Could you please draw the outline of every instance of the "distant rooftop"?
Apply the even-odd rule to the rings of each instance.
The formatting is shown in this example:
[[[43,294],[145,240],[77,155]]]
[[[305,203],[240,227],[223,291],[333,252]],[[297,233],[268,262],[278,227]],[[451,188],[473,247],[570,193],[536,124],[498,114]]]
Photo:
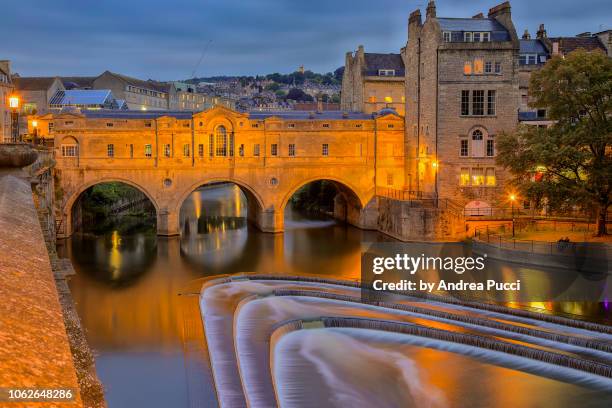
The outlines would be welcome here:
[[[543,43],[538,39],[520,39],[520,53],[543,54],[548,54],[548,53]]]
[[[324,111],[321,113],[314,113],[306,111],[252,111],[248,113],[250,119],[261,120],[272,117],[278,117],[284,120],[361,120],[372,119],[372,115],[363,113],[347,113],[340,111]],[[104,118],[127,119],[154,119],[165,116],[169,116],[178,119],[189,119],[197,112],[189,111],[150,111],[128,110],[85,110],[81,113],[88,118]]]
[[[60,78],[65,88],[68,89],[80,88],[85,89],[93,89],[93,82],[96,77],[80,76],[73,76],[71,77],[62,77]]]
[[[31,91],[48,90],[57,78],[58,77],[25,77],[13,76],[12,80],[14,84],[16,89],[22,91]]]
[[[436,18],[442,31],[457,32],[491,32],[491,41],[510,41],[510,36],[506,28],[495,19],[489,18]]]
[[[69,105],[74,106],[103,106],[108,104],[112,104],[113,97],[111,92],[111,90],[58,90],[54,96],[49,100],[49,105],[54,106],[65,106]]]
[[[392,53],[387,54],[377,53],[364,53],[366,69],[366,75],[377,76],[380,70],[395,70],[395,76],[404,76],[405,72],[404,64],[401,55]]]
[[[550,37],[549,40],[553,43],[559,43],[559,51],[563,54],[567,54],[577,49],[581,48],[590,51],[600,50],[606,53],[606,49],[605,47],[597,36],[590,37]]]
[[[116,73],[110,71],[106,71],[102,75],[106,73],[115,77],[127,83],[128,84],[139,88],[155,90],[155,91],[167,93],[169,92],[170,84],[160,82],[152,80],[143,80]]]

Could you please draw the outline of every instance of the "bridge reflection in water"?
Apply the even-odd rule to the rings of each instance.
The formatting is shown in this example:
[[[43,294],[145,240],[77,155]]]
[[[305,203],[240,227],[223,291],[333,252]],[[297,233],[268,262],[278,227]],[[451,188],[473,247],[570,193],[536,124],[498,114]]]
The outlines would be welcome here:
[[[263,234],[246,223],[247,200],[237,186],[224,184],[205,187],[195,191],[184,204],[181,213],[182,238],[159,238],[151,231],[124,236],[112,231],[101,237],[76,235],[59,247],[60,253],[71,258],[77,273],[69,283],[91,346],[98,352],[97,365],[100,377],[106,387],[109,406],[188,407],[188,395],[183,348],[183,312],[178,294],[193,280],[218,274],[251,271],[262,273],[280,273],[292,275],[323,274],[336,278],[355,279],[359,277],[361,248],[362,242],[385,241],[390,239],[376,232],[364,231],[326,219],[305,219],[296,213],[287,212],[284,234]],[[513,374],[470,359],[455,357],[451,361],[446,353],[422,348],[412,356],[417,365],[434,367],[441,358],[450,364],[428,381],[461,392],[477,391],[479,381],[457,380],[466,368],[472,374],[487,372],[487,386],[495,395],[496,384],[515,387],[517,393],[527,391],[525,377],[512,382]],[[550,277],[530,270],[528,276],[523,268],[506,266],[499,271],[507,281],[520,276],[528,286],[531,275],[537,284]],[[601,313],[597,306],[570,305],[573,313],[596,314]],[[563,305],[543,304],[538,306],[562,311]],[[208,403],[214,406],[215,398],[209,383]],[[562,392],[563,384],[547,389]],[[572,397],[580,396],[580,392],[572,392]]]

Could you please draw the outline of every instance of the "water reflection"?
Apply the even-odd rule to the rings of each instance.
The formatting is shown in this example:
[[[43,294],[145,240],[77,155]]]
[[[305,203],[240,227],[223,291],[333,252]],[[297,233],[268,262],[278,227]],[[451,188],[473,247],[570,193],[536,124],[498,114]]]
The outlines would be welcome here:
[[[252,271],[261,273],[320,274],[349,279],[359,279],[362,244],[366,242],[387,242],[393,240],[381,234],[338,224],[328,218],[304,217],[288,209],[284,234],[263,234],[246,222],[247,201],[240,189],[233,185],[216,185],[196,190],[185,202],[181,212],[182,238],[156,238],[154,229],[126,235],[114,230],[102,236],[76,235],[58,247],[59,254],[72,259],[76,274],[70,281],[70,286],[90,343],[98,354],[97,365],[102,382],[106,385],[110,407],[133,406],[165,407],[170,399],[175,407],[187,406],[186,382],[182,347],[183,325],[178,294],[194,279],[219,274]],[[554,312],[610,316],[606,305],[544,303],[535,305]],[[534,274],[527,268],[504,265],[499,271],[505,279],[529,279]],[[157,398],[149,390],[158,387],[164,390],[166,399]],[[140,380],[132,383],[124,378],[126,372]],[[540,275],[541,285],[549,284]],[[165,386],[169,384],[183,384],[183,386]]]

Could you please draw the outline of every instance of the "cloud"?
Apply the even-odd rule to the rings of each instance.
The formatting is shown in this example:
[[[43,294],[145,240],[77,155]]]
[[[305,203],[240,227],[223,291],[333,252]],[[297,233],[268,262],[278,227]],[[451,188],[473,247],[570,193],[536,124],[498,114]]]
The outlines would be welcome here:
[[[423,9],[428,0],[407,1],[389,0],[172,0],[106,0],[102,1],[44,0],[22,0],[3,5],[3,23],[0,27],[0,37],[10,40],[3,43],[4,58],[12,59],[14,70],[23,75],[96,75],[108,69],[143,78],[180,79],[190,76],[208,42],[213,40],[196,72],[200,76],[223,74],[257,74],[294,71],[300,64],[316,71],[330,71],[343,64],[344,54],[362,44],[372,52],[397,52],[406,43],[407,19],[410,12],[419,6]],[[580,32],[601,30],[600,25],[612,20],[612,12],[606,0],[563,1],[547,0],[532,2],[515,0],[512,4],[514,21],[519,33],[528,28],[533,34],[540,23],[545,23],[550,35],[572,35]],[[437,2],[438,16],[463,17],[486,11],[497,2],[445,0]]]

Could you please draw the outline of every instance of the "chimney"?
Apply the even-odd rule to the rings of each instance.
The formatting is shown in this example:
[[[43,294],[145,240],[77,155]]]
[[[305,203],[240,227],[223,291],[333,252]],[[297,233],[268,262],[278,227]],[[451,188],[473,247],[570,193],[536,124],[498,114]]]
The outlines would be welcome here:
[[[552,50],[553,55],[558,55],[559,53],[559,42],[553,42],[552,46],[553,52]]]
[[[490,9],[488,13],[488,17],[491,18],[496,18],[502,16],[508,15],[509,16],[511,12],[511,7],[509,1],[500,4]]]
[[[409,26],[413,24],[417,24],[420,26],[422,23],[420,10],[418,9],[417,9],[410,14],[409,19]]]
[[[433,18],[437,17],[436,16],[436,9],[435,2],[432,0],[430,1],[429,2],[426,11],[426,19]]]
[[[529,29],[525,29],[524,33],[523,34],[522,39],[527,40],[531,39],[531,36],[528,30]]]
[[[484,14],[481,12],[477,14],[472,17],[474,19],[482,19],[484,18]]]
[[[11,77],[10,66],[10,61],[8,60],[0,60],[0,70],[1,70],[10,78],[8,78],[10,82]]]
[[[546,32],[544,24],[540,24],[539,28],[536,34],[536,38],[538,39],[547,38],[547,32]]]

